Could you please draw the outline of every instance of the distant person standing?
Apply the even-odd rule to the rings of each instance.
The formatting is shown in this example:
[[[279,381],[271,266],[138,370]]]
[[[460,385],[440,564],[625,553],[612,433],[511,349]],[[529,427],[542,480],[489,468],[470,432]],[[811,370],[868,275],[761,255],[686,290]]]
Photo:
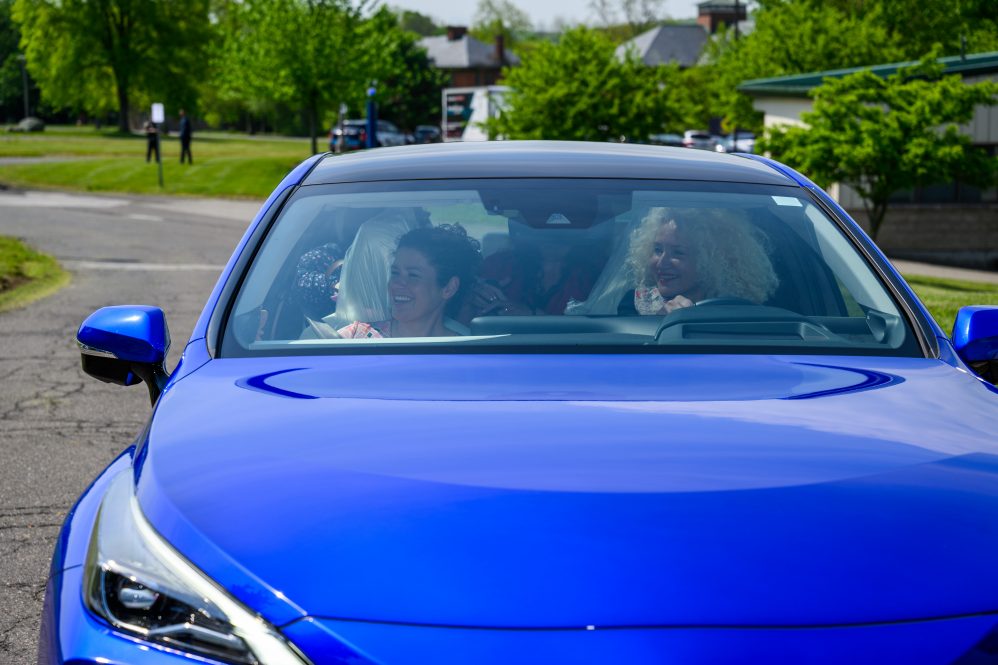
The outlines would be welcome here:
[[[182,165],[186,154],[188,163],[193,164],[190,146],[192,135],[192,130],[189,118],[187,116],[184,109],[179,110],[180,117],[179,134],[181,145],[181,150],[180,161]]]
[[[147,145],[146,162],[148,163],[152,155],[155,154],[156,163],[160,161],[160,156],[158,138],[158,129],[154,122],[146,121],[144,128],[147,140]]]

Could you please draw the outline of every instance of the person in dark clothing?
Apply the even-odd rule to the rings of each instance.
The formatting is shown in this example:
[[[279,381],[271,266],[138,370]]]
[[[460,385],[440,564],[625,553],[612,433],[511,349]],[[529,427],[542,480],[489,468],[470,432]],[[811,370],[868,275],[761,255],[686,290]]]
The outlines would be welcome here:
[[[146,161],[149,162],[152,155],[155,154],[155,160],[159,163],[160,157],[158,138],[158,128],[153,122],[147,121],[144,126],[144,130],[147,138],[147,146]]]
[[[189,118],[187,116],[184,109],[181,109],[179,113],[180,117],[179,135],[181,144],[181,150],[180,161],[182,165],[186,154],[188,163],[192,164],[193,162],[190,146],[192,135],[192,130]]]

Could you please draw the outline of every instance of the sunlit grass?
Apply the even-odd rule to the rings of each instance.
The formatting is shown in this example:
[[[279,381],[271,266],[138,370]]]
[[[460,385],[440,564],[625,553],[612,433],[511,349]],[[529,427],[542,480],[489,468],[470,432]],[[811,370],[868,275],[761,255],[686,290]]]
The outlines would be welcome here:
[[[0,165],[0,183],[23,188],[147,194],[176,194],[210,196],[266,198],[291,168],[311,154],[309,139],[243,135],[220,132],[196,132],[192,143],[193,165],[179,165],[180,145],[176,135],[161,136],[164,187],[160,188],[156,162],[145,162],[146,140],[143,135],[121,135],[115,129],[84,127],[57,127],[36,134],[0,133],[0,157],[50,158],[44,161]]]
[[[998,284],[964,281],[916,275],[905,275],[905,279],[915,291],[942,329],[948,333],[952,331],[957,311],[963,306],[974,305],[998,305]]]
[[[0,311],[22,306],[54,292],[69,282],[69,276],[52,257],[39,253],[18,240],[10,237],[0,236]]]
[[[53,126],[40,133],[0,133],[0,157],[110,156],[115,155],[144,157],[146,150],[146,136],[139,134],[123,135],[112,129],[97,130],[91,127],[69,127]],[[243,156],[295,158],[299,161],[310,155],[310,140],[306,138],[294,138],[263,136],[251,136],[222,132],[195,132],[192,148],[193,157],[230,157]],[[161,136],[164,161],[172,157],[179,160],[180,147],[178,137],[174,134]],[[320,137],[319,146],[323,150],[326,145],[325,137]]]

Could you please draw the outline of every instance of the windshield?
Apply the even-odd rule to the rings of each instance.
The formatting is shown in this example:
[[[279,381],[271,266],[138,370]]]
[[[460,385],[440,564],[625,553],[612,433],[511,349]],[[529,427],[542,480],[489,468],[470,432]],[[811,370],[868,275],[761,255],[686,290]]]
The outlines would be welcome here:
[[[294,194],[270,229],[241,286],[224,329],[221,353],[228,356],[332,353],[593,351],[922,355],[915,336],[890,293],[834,222],[799,188],[728,183],[575,179],[467,179],[306,186]]]

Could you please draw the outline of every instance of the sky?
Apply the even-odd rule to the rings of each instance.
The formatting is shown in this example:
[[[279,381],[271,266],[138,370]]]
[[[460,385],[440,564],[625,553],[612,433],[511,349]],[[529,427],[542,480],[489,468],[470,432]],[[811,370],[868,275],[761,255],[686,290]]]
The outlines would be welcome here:
[[[537,27],[544,28],[550,27],[556,18],[566,19],[569,23],[594,22],[596,17],[589,6],[588,0],[544,0],[540,1],[512,0],[514,4],[527,13]],[[432,17],[441,23],[449,25],[471,25],[477,3],[477,0],[387,0],[387,5],[418,11]],[[695,18],[697,14],[696,5],[699,0],[664,0],[664,13],[670,18]]]

